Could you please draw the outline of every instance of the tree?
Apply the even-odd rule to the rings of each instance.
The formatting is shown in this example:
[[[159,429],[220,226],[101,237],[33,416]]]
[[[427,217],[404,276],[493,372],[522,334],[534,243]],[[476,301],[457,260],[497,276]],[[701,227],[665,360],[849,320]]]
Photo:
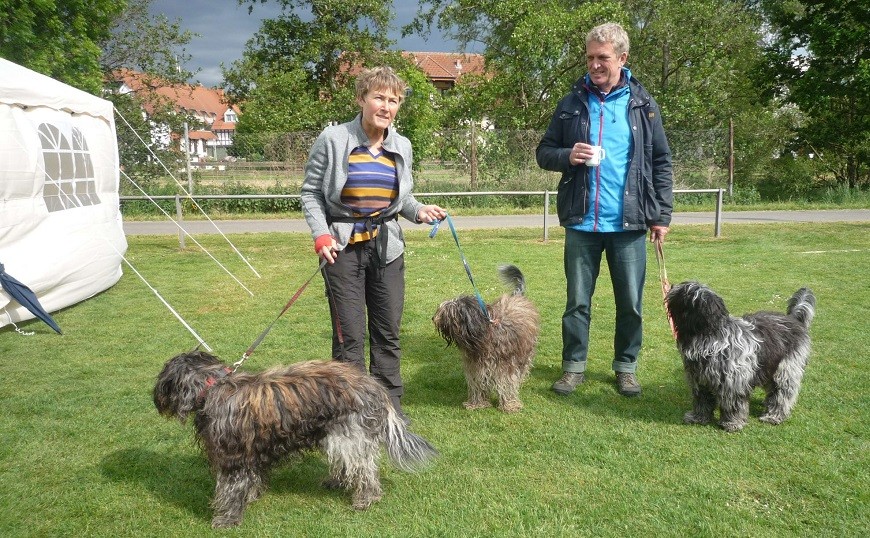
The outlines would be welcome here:
[[[297,71],[306,73],[306,90],[328,101],[332,94],[345,85],[350,75],[348,66],[365,62],[392,44],[387,35],[392,18],[390,4],[377,0],[275,0],[282,5],[282,14],[277,18],[264,20],[259,31],[248,41],[241,61],[234,62],[230,69],[224,69],[225,87],[230,97],[242,102],[261,76],[273,76],[277,73]],[[249,4],[249,11],[269,0],[238,0],[240,5]],[[300,13],[310,13],[310,20],[306,20]]]
[[[435,25],[462,44],[481,43],[484,47],[489,77],[481,80],[465,79],[475,85],[474,97],[478,102],[471,110],[483,111],[501,127],[540,128],[544,126],[556,102],[585,71],[585,35],[593,26],[608,21],[620,22],[629,33],[631,44],[628,66],[662,104],[669,125],[721,124],[731,113],[721,104],[742,98],[750,87],[742,72],[761,61],[757,46],[759,21],[737,1],[703,0],[625,0],[607,3],[590,1],[549,0],[434,0],[423,3],[414,22],[402,31],[425,34]]]
[[[275,134],[304,130],[318,131],[331,121],[347,121],[358,113],[353,82],[360,69],[380,65],[392,66],[412,88],[413,93],[405,102],[397,119],[397,128],[414,143],[416,162],[425,157],[431,146],[431,134],[439,122],[435,108],[439,95],[425,77],[398,53],[385,51],[393,42],[386,37],[392,17],[389,3],[370,0],[278,0],[284,10],[279,18],[264,20],[259,31],[247,44],[242,58],[224,71],[224,86],[233,102],[238,103],[242,111],[237,127],[238,153],[243,156],[247,150],[253,156],[263,154],[264,146],[275,138]],[[250,9],[267,0],[240,0],[240,4],[250,4]],[[305,20],[298,12],[310,12],[312,20]]]
[[[196,35],[189,31],[182,31],[178,20],[171,21],[164,15],[150,16],[149,9],[152,0],[127,0],[125,8],[112,19],[109,36],[99,44],[101,48],[100,66],[102,73],[111,73],[123,68],[132,69],[169,83],[184,83],[195,75],[184,67],[190,57],[185,48]]]
[[[125,9],[126,2],[114,0],[41,0],[37,2],[22,0],[0,0],[0,56],[98,96],[103,86],[103,73],[100,65],[101,45],[110,38],[111,20]]]
[[[152,0],[128,0],[123,10],[111,20],[109,32],[101,44],[100,65],[104,83],[103,97],[113,102],[118,119],[117,124],[120,163],[124,172],[142,186],[148,185],[152,179],[165,175],[164,164],[172,167],[182,157],[170,134],[181,132],[185,121],[193,122],[192,116],[179,112],[168,98],[161,97],[154,89],[167,86],[183,87],[194,74],[183,66],[190,58],[185,49],[195,34],[181,30],[179,20],[169,21],[164,15],[150,16],[149,9]],[[141,85],[141,91],[122,94],[118,92],[120,75],[123,70],[134,70]],[[121,181],[123,191],[139,194],[137,190],[131,190],[127,181]]]
[[[793,149],[799,154],[814,153],[838,182],[851,188],[866,188],[870,183],[870,89],[870,4],[862,0],[790,0],[786,1],[760,0],[758,5],[768,20],[773,34],[767,49],[769,74],[773,74],[774,88],[785,101],[797,105],[806,118],[798,131],[798,139]]]
[[[563,0],[435,0],[421,3],[416,19],[402,31],[407,34],[416,32],[426,36],[433,27],[437,27],[464,47],[472,43],[483,44],[488,74],[484,77],[465,76],[461,85],[455,91],[464,97],[455,102],[450,115],[466,112],[469,120],[489,119],[502,128],[543,128],[556,103],[585,69],[584,35],[598,20],[625,20],[618,3],[592,2],[571,2]]]
[[[759,103],[749,74],[764,62],[758,44],[761,34],[761,21],[753,12],[745,9],[742,1],[700,0],[624,0],[626,12],[630,14],[631,53],[629,59],[630,68],[637,73],[665,111],[665,118],[670,128],[724,127],[735,113]]]

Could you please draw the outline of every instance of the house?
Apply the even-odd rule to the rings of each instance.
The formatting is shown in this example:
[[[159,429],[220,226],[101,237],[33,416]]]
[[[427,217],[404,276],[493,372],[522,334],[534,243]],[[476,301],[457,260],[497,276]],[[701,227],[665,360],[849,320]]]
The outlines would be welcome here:
[[[145,115],[153,114],[155,100],[168,102],[178,111],[191,115],[196,119],[197,125],[191,125],[187,133],[188,149],[192,161],[223,160],[228,154],[228,149],[232,144],[240,111],[237,106],[228,104],[222,89],[205,87],[201,85],[170,84],[142,73],[127,69],[115,71],[114,77],[118,87],[117,92],[123,94],[134,92],[145,97]],[[420,69],[441,93],[454,87],[464,74],[484,74],[484,58],[481,54],[436,52],[416,52],[406,51],[401,54]],[[176,139],[184,152],[184,133],[169,133],[165,127],[155,126],[155,131],[167,146]]]
[[[405,51],[401,54],[422,71],[436,88],[442,93],[454,87],[462,75],[467,74],[483,75],[485,71],[484,58],[481,54],[438,52],[419,52]]]
[[[222,89],[208,88],[201,85],[164,84],[141,73],[126,69],[116,72],[115,77],[119,87],[118,92],[122,94],[133,92],[138,94],[149,93],[159,99],[173,104],[176,110],[193,116],[198,124],[190,126],[187,135],[191,159],[199,161],[208,159],[220,160],[227,156],[227,150],[232,144],[239,113],[238,107],[227,103]],[[176,138],[184,151],[184,133],[173,133],[166,138],[166,144]],[[145,115],[153,112],[153,100],[145,98]]]

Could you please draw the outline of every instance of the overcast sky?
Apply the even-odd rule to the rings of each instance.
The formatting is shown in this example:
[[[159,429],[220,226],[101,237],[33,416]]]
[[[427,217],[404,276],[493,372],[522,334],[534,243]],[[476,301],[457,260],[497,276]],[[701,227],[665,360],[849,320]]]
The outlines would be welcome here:
[[[206,86],[216,86],[222,81],[221,63],[227,66],[241,57],[246,42],[259,29],[261,20],[265,18],[276,18],[280,13],[280,4],[277,0],[263,4],[257,3],[254,7],[252,14],[248,15],[247,6],[239,6],[237,0],[152,0],[150,11],[154,14],[164,14],[172,21],[179,18],[182,28],[201,35],[192,39],[186,50],[192,57],[185,67],[189,70],[197,73],[194,78]],[[392,31],[389,37],[397,42],[397,49],[414,51],[457,52],[457,43],[443,40],[436,32],[426,41],[416,35],[401,40],[399,27],[411,21],[417,10],[417,2],[399,0],[393,2],[395,15],[394,22],[396,29]]]

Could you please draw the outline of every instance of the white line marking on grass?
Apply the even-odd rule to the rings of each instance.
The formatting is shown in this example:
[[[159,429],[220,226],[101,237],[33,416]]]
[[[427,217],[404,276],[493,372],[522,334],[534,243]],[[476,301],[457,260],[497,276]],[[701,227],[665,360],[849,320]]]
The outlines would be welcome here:
[[[842,250],[831,250],[809,251],[799,252],[799,254],[817,254],[838,253],[842,253],[863,252],[869,249],[844,249]]]

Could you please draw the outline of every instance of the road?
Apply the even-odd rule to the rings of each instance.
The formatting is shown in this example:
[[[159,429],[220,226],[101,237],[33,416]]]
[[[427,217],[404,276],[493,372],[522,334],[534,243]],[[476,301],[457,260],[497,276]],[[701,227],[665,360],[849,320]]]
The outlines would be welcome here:
[[[870,209],[848,209],[840,210],[760,211],[738,211],[722,213],[722,224],[804,222],[870,222]],[[216,220],[213,224],[205,220],[185,220],[184,226],[188,233],[194,235],[201,234],[218,233],[218,229],[225,234],[276,232],[291,232],[308,233],[309,229],[303,219],[262,219],[260,220]],[[502,215],[500,216],[459,216],[451,217],[457,229],[482,229],[524,227],[543,228],[545,220],[543,215]],[[178,229],[174,223],[168,220],[158,221],[124,221],[123,226],[126,235],[172,235],[178,233]],[[672,226],[695,224],[714,224],[715,212],[684,212],[673,214]],[[549,215],[546,220],[547,227],[555,227],[559,225],[555,215]],[[414,229],[414,224],[402,223],[408,229]]]

